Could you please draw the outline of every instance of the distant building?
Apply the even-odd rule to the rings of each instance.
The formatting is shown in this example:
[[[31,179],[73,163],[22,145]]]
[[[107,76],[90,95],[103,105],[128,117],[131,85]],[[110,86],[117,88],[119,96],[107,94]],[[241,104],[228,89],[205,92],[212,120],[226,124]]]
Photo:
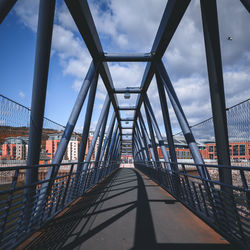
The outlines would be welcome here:
[[[65,160],[77,160],[78,158],[80,142],[78,138],[80,137],[77,135],[72,135],[67,147],[65,154],[63,158]],[[62,137],[62,133],[56,133],[54,134],[50,134],[47,140],[46,139],[46,144],[45,148],[48,156],[50,159],[53,159],[58,147],[58,145]]]
[[[24,137],[21,136],[17,137],[7,137],[5,141],[2,145],[2,159],[4,158],[8,160],[25,160],[27,159],[28,147],[28,137]]]
[[[235,141],[233,142],[229,142],[230,157],[231,161],[250,161],[250,142],[243,142]],[[217,159],[217,151],[215,142],[207,142],[205,143],[206,147],[206,153],[208,157],[206,158],[211,159]]]
[[[230,159],[233,161],[250,161],[250,142],[244,142],[234,141],[236,142],[231,142],[229,143],[230,153]],[[201,142],[197,140],[196,142],[201,154],[204,160],[205,159],[216,160],[217,156],[216,143],[212,141]],[[186,142],[184,137],[174,137],[175,150],[176,152],[177,159],[192,159],[192,156],[189,148]],[[158,153],[160,159],[163,159],[162,151],[161,151],[160,147],[157,147]],[[167,140],[165,144],[167,151],[169,151]]]
[[[174,138],[174,142],[176,154],[177,159],[192,159],[192,156],[189,148],[184,137],[179,137],[175,136]],[[207,157],[206,156],[206,145],[198,141],[196,141],[198,147],[203,158]],[[160,147],[158,145],[157,149],[158,153],[160,159],[163,159],[163,155]],[[169,153],[169,149],[168,144],[166,138],[165,139],[165,145],[168,153]]]

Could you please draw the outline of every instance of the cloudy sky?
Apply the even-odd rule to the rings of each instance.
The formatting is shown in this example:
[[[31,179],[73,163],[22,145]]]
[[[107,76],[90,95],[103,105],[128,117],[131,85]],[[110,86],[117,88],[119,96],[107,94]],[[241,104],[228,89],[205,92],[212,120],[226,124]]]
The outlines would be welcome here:
[[[199,1],[192,0],[163,58],[166,67],[187,117],[191,125],[201,121],[211,116],[208,82],[203,34]],[[56,6],[51,57],[45,115],[52,120],[65,125],[72,109],[74,102],[91,61],[88,51],[63,1],[58,0]],[[150,52],[167,0],[89,0],[88,2],[105,52]],[[36,31],[39,0],[19,0],[0,27],[0,93],[25,105],[30,107],[33,75],[36,37]],[[226,100],[227,108],[250,97],[250,91],[250,16],[239,1],[231,0],[219,0],[218,5],[218,11]],[[115,87],[140,86],[146,63],[109,63],[111,73]],[[91,126],[94,127],[107,92],[100,78],[98,85],[97,100],[95,104],[95,111],[93,121]],[[155,79],[154,78],[148,92],[157,118],[161,125],[162,121]],[[175,133],[179,131],[171,105],[170,112]],[[119,104],[126,104],[128,101],[124,99],[122,95],[118,95]],[[82,127],[85,105],[77,126]],[[133,95],[130,100],[131,105],[135,104],[137,95]],[[122,116],[127,117],[129,113],[124,112]],[[226,38],[232,37],[231,41]]]

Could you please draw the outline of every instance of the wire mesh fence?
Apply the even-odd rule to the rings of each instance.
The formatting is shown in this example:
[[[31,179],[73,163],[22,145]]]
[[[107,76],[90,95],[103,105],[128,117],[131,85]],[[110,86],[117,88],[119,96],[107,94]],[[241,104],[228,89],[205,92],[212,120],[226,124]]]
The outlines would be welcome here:
[[[31,110],[24,106],[0,94],[0,165],[3,166],[24,165],[26,162],[28,150],[28,139],[30,123],[30,116]],[[41,147],[40,160],[39,164],[49,163],[53,157],[55,152],[61,136],[64,129],[64,126],[44,117],[42,136]],[[69,152],[66,152],[64,159],[67,160],[72,160],[68,158]],[[57,136],[58,140],[49,140],[54,136],[53,139]]]
[[[227,109],[227,120],[229,141],[230,153],[231,160],[236,163],[239,162],[241,163],[250,161],[250,99],[248,99],[231,107]],[[215,143],[214,129],[213,122],[213,117],[210,118],[192,126],[191,127],[192,132],[196,140],[200,146],[203,157],[203,158],[212,160],[217,161],[217,155]],[[184,133],[180,132],[174,135],[175,141],[177,141],[181,138],[184,138],[183,134]],[[205,150],[204,153],[202,150]]]

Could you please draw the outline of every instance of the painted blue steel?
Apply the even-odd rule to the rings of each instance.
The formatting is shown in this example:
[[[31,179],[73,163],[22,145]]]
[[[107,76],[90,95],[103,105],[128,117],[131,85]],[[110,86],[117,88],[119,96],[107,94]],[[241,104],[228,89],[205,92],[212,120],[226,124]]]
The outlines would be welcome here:
[[[139,147],[140,147],[140,151],[142,160],[147,161],[149,160],[149,158],[146,151],[144,146],[143,145],[143,141],[139,130],[138,129],[137,125],[135,128],[135,139],[137,139]]]
[[[0,3],[0,24],[2,23],[5,18],[8,14],[9,12],[13,7],[17,1],[18,0],[1,0]]]
[[[144,101],[144,106],[147,122],[150,135],[150,140],[153,151],[154,152],[155,162],[156,163],[155,166],[158,167],[157,162],[159,162],[159,158],[157,148],[155,137],[155,136],[152,124],[149,113],[146,107],[145,103]]]
[[[141,145],[142,145],[145,157],[146,162],[147,161],[150,161],[149,151],[150,151],[147,145],[146,140],[146,139],[142,134],[139,127],[138,122],[136,122],[135,131],[137,130],[138,132],[138,137],[141,141]]]
[[[220,46],[220,42],[217,11],[216,0],[207,1],[201,0],[201,7],[203,26],[206,53],[208,73],[209,81],[211,102],[213,117],[214,131],[217,151],[218,163],[220,165],[230,165],[230,159],[229,146],[228,133],[226,111],[224,88],[222,66]],[[228,184],[232,184],[232,174],[230,170],[221,169],[220,174],[220,180]]]
[[[126,88],[116,88],[112,91],[117,94],[132,93],[137,94],[141,93],[141,89],[139,88],[133,87],[130,87]]]
[[[102,175],[100,173],[100,166],[102,165],[100,165],[103,160],[104,160],[105,156],[105,150],[107,155],[107,153],[106,149],[108,148],[108,145],[111,139],[112,133],[114,127],[115,121],[115,112],[113,112],[113,114],[111,118],[107,133],[107,135],[104,141],[100,155],[98,163],[98,169],[97,171],[96,182],[98,182],[101,175],[102,178]]]
[[[240,0],[249,13],[250,13],[250,0]]]
[[[132,53],[128,54],[118,53],[104,53],[104,61],[115,62],[115,61],[122,62],[136,62],[151,61],[153,57],[154,56],[150,53]]]
[[[59,164],[62,160],[64,154],[66,150],[67,146],[72,134],[73,130],[74,129],[81,110],[86,97],[90,86],[96,75],[97,71],[97,66],[96,68],[93,62],[92,62],[85,78],[77,98],[65,129],[60,142],[58,146],[58,148],[54,157],[52,161],[53,164]]]
[[[37,33],[36,52],[34,72],[33,83],[30,122],[29,135],[27,165],[31,166],[39,163],[40,154],[41,148],[41,142],[43,123],[46,95],[47,85],[49,66],[51,46],[53,26],[54,19],[55,5],[55,0],[46,0],[44,1],[40,1],[39,9],[39,13]],[[27,188],[25,191],[27,201],[25,211],[25,219],[27,226],[30,218],[29,214],[32,209],[32,198],[35,194],[31,188]],[[36,182],[38,177],[38,173],[36,168],[26,170],[25,181],[26,185]]]
[[[109,109],[107,109],[107,114],[104,119],[101,129],[99,137],[99,143],[96,156],[95,159],[95,163],[94,168],[96,169],[98,168],[101,154],[101,151],[103,143],[104,135],[106,130],[106,126],[108,118],[109,113]],[[96,179],[97,171],[95,171],[95,176],[94,174],[92,180],[91,185],[96,183]]]
[[[170,162],[169,156],[168,156],[166,148],[163,137],[162,136],[158,125],[155,117],[154,114],[153,110],[149,101],[147,94],[144,94],[143,99],[144,99],[145,109],[147,109],[147,111],[149,118],[151,121],[156,134],[157,140],[158,138],[159,145],[161,149],[165,162]],[[171,170],[171,166],[172,165],[168,164],[167,165],[168,170]]]
[[[162,62],[160,61],[155,63],[157,66],[156,71],[157,69],[160,76],[170,100],[171,103],[181,128],[184,136],[189,147],[193,158],[195,163],[198,164],[204,164],[204,162],[201,155],[198,147],[195,140],[187,120],[183,111],[180,103],[173,87],[168,75]],[[207,177],[208,173],[204,168],[200,167],[198,169],[200,176],[204,178]]]
[[[88,103],[85,115],[84,124],[81,138],[79,154],[78,155],[78,167],[77,171],[80,175],[81,169],[81,165],[80,163],[84,161],[87,143],[87,141],[89,136],[90,122],[91,124],[92,115],[94,104],[96,92],[98,76],[96,75],[95,75],[93,80],[92,85],[89,91],[88,102]]]
[[[139,113],[139,121],[143,135],[146,138],[147,144],[150,150],[151,157],[154,163],[155,161],[156,163],[156,157],[152,146],[151,139],[150,141],[149,137],[144,121],[142,117],[141,113]]]
[[[241,167],[245,174],[241,178],[235,186],[218,181],[218,177],[214,177],[213,179],[205,178],[191,174],[195,172],[187,172],[191,168],[198,171],[200,164],[190,164],[184,163],[180,164],[176,163],[170,163],[176,165],[176,167],[181,167],[181,171],[175,176],[163,166],[167,162],[160,162],[160,169],[154,169],[147,166],[149,163],[145,162],[143,163],[139,161],[134,163],[136,168],[140,169],[145,174],[154,179],[159,185],[165,189],[196,214],[227,239],[238,246],[238,248],[249,249],[250,245],[249,236],[250,225],[248,220],[249,212],[248,205],[250,201],[246,194],[250,192],[244,185],[244,178],[249,173],[250,169],[249,167],[242,167],[218,165],[203,165],[201,166],[207,169],[212,169],[218,175],[221,168],[227,169],[231,169],[235,171],[240,171]],[[212,196],[214,200],[214,207],[211,202],[211,198],[207,194],[207,186],[213,187],[212,190]],[[176,189],[175,179],[179,179],[179,189]],[[233,190],[229,194],[224,191],[229,189]],[[227,199],[225,204],[225,195]]]
[[[86,176],[85,172],[86,173],[88,169],[90,160],[94,150],[97,139],[99,135],[100,130],[103,122],[106,116],[108,116],[108,113],[110,105],[110,99],[108,95],[107,95],[105,99],[101,113],[99,117],[91,143],[90,147],[89,147],[87,155],[85,161],[87,162],[82,164],[81,177],[81,183],[85,183],[84,180]],[[81,191],[84,192],[84,188],[80,187]]]
[[[0,173],[15,171],[12,181],[11,188],[8,190],[0,190],[0,196],[1,206],[0,211],[1,215],[0,228],[0,249],[11,249],[21,242],[60,212],[82,194],[80,191],[75,198],[74,194],[74,183],[76,176],[76,169],[77,163],[69,163],[67,164],[60,164],[59,171],[63,170],[63,176],[58,172],[56,176],[52,177],[48,180],[40,180],[28,186],[17,180],[24,177],[22,177],[24,170],[31,169],[35,167],[33,166],[0,167]],[[47,182],[47,186],[53,183],[50,193],[47,196],[47,205],[43,207],[39,214],[37,209],[30,210],[30,221],[28,226],[23,218],[25,216],[25,212],[24,208],[26,200],[25,201],[24,190],[28,187],[35,189],[37,194],[33,198],[33,204],[39,204],[39,200],[42,192],[45,192],[42,186]],[[58,164],[50,164],[48,165],[35,165],[36,168],[43,172],[47,168],[58,168]],[[119,167],[119,163],[110,161],[107,174],[110,174],[115,168]],[[94,185],[90,183],[91,174],[85,182],[90,184],[89,189]],[[94,168],[87,171],[93,175],[97,169]],[[103,177],[104,179],[107,173],[103,173]],[[91,162],[90,164],[95,164],[95,162]]]
[[[170,155],[171,161],[177,163],[176,151],[175,150],[174,142],[171,125],[168,109],[168,107],[165,92],[164,87],[160,78],[158,72],[156,72],[156,79],[159,97],[160,101],[164,124],[165,130],[167,136],[167,140],[169,148]]]
[[[107,165],[108,158],[111,152],[111,146],[116,129],[117,131],[118,125],[118,123],[115,119],[115,123],[113,124],[109,139],[108,140],[107,142],[106,153],[103,160],[103,174],[101,175],[105,175],[107,170],[108,164]]]

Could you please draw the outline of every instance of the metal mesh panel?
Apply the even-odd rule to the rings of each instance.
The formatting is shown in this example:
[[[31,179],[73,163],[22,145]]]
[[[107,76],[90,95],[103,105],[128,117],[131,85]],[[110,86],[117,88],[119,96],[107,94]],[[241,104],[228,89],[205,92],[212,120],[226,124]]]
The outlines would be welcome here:
[[[0,164],[24,164],[26,163],[28,148],[28,140],[29,130],[30,116],[31,110],[28,108],[0,94]],[[65,127],[47,118],[44,118],[42,137],[42,148],[40,156],[41,160],[50,160],[48,156],[46,156],[45,144],[49,134],[58,133],[62,132]]]
[[[235,141],[239,141],[250,142],[250,99],[248,99],[227,109],[227,118],[228,130],[229,142]],[[191,125],[191,129],[193,133],[196,140],[207,141],[215,141],[214,134],[214,130],[212,117],[208,119],[192,126]],[[183,133],[181,131],[173,136],[177,137],[183,137]]]

